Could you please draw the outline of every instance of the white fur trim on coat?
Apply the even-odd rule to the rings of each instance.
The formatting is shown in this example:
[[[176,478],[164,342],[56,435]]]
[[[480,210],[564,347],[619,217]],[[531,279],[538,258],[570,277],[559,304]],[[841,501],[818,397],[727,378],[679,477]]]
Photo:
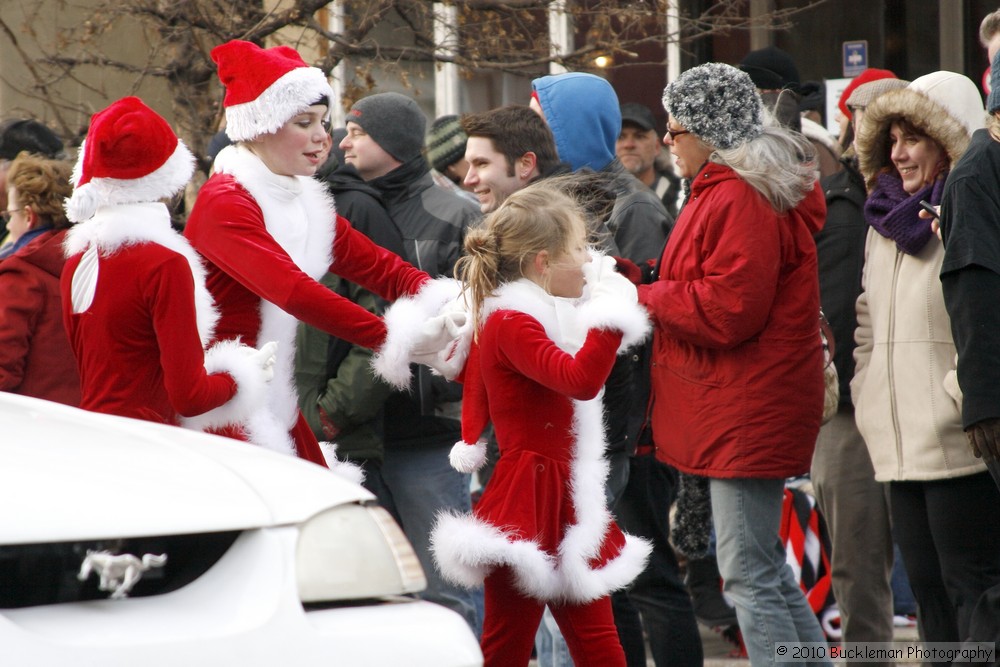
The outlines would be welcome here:
[[[644,307],[636,303],[606,299],[581,302],[577,310],[578,324],[585,329],[611,329],[621,331],[624,335],[619,349],[619,354],[631,347],[642,342],[650,334],[651,326],[647,313]]]
[[[425,283],[416,294],[398,299],[386,310],[384,318],[387,334],[385,342],[372,358],[372,367],[377,375],[397,388],[404,389],[409,385],[411,376],[410,367],[414,345],[418,342],[422,330],[421,325],[428,319],[437,315],[460,296],[461,288],[459,282],[450,278],[439,278]]]
[[[333,249],[336,215],[333,200],[324,186],[313,178],[277,175],[270,171],[257,156],[243,146],[225,147],[216,158],[215,167],[217,172],[231,175],[249,192],[261,209],[266,230],[304,273],[317,280],[325,274],[333,262]],[[298,320],[271,302],[260,300],[261,325],[256,341],[278,341],[278,349],[274,369],[274,377],[268,388],[268,409],[286,432],[293,428],[298,416],[298,399],[294,381],[294,356]],[[259,429],[271,429],[264,417],[260,415]]]
[[[226,373],[236,381],[237,393],[226,403],[203,414],[182,419],[182,425],[186,428],[203,431],[234,425],[246,427],[251,441],[255,444],[287,454],[295,454],[294,448],[290,448],[290,442],[286,432],[281,440],[262,440],[248,427],[254,415],[266,410],[267,382],[258,362],[249,355],[256,351],[240,343],[238,339],[222,341],[210,347],[205,353],[205,369],[209,374]]]
[[[329,470],[341,477],[358,485],[362,485],[365,478],[365,470],[359,465],[350,461],[339,459],[336,454],[337,452],[337,444],[332,442],[324,441],[319,443],[320,447]]]
[[[178,253],[186,259],[193,277],[197,327],[203,348],[212,339],[219,315],[213,299],[206,286],[207,271],[200,256],[185,238],[171,227],[169,213],[163,202],[124,204],[102,207],[91,218],[70,228],[63,243],[64,255],[69,257],[95,246],[100,256],[109,256],[120,248],[141,243],[154,243]],[[94,266],[92,253],[79,279],[73,275],[74,312],[84,312],[90,305],[99,275],[98,266]]]
[[[117,205],[155,202],[173,195],[185,187],[194,171],[194,157],[183,141],[179,140],[177,146],[166,162],[150,174],[134,179],[93,178],[86,184],[76,187],[64,206],[69,220],[73,222],[82,222],[93,217],[100,207]],[[73,170],[72,181],[76,185],[82,176],[82,164],[85,154],[85,144],[79,148],[79,158]]]

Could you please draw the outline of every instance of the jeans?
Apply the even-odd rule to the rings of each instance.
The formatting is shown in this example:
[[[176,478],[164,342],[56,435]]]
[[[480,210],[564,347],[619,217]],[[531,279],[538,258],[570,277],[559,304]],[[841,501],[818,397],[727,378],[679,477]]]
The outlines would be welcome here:
[[[628,484],[615,509],[620,527],[626,532],[649,539],[654,544],[649,562],[627,590],[612,595],[615,618],[630,665],[646,665],[641,631],[644,626],[654,662],[657,667],[697,667],[703,663],[703,648],[690,596],[680,577],[679,567],[669,540],[669,508],[676,495],[676,472],[650,454],[635,455],[631,460]],[[635,607],[641,618],[641,625],[635,623]]]
[[[786,552],[780,537],[784,481],[779,479],[714,479],[710,481],[711,502],[717,543],[717,559],[724,583],[724,590],[736,606],[736,613],[751,664],[755,667],[776,664],[776,643],[826,642],[825,636],[786,560]],[[829,660],[803,664],[833,665]]]
[[[842,405],[838,412],[820,431],[812,462],[811,476],[817,502],[830,533],[832,589],[841,615],[842,641],[847,642],[891,642],[893,638],[893,591],[890,581],[893,564],[893,545],[889,514],[887,485],[876,481],[868,450],[855,422],[853,409]]]
[[[396,518],[413,547],[427,578],[427,588],[419,595],[422,599],[440,604],[457,612],[466,620],[478,638],[481,633],[481,619],[476,609],[481,607],[482,590],[471,591],[447,582],[435,568],[430,549],[429,535],[437,513],[445,509],[464,514],[471,511],[470,475],[457,472],[450,465],[448,456],[452,444],[432,447],[386,448],[384,461],[376,474],[369,474],[365,484],[377,497],[379,502]]]

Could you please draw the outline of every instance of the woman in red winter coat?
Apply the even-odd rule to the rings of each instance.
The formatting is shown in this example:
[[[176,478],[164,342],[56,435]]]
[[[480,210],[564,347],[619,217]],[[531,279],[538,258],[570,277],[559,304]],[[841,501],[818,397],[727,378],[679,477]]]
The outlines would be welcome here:
[[[71,193],[70,164],[22,152],[12,163],[7,176],[8,209],[2,213],[15,240],[0,263],[0,390],[54,401],[75,406],[80,403],[80,382],[74,356],[62,322],[59,283],[65,260],[61,246],[69,224],[62,203]]]
[[[726,64],[710,63],[687,71],[664,91],[664,105],[669,115],[667,145],[672,148],[681,176],[690,180],[690,192],[662,256],[656,281],[639,287],[639,299],[654,319],[651,415],[658,458],[685,473],[709,478],[718,559],[726,593],[732,599],[752,664],[773,664],[776,642],[822,642],[826,638],[787,564],[779,533],[785,477],[807,473],[820,424],[823,401],[822,352],[818,328],[819,304],[817,257],[812,235],[822,227],[826,211],[822,193],[817,187],[812,147],[801,135],[764,124],[761,99],[748,75]]]

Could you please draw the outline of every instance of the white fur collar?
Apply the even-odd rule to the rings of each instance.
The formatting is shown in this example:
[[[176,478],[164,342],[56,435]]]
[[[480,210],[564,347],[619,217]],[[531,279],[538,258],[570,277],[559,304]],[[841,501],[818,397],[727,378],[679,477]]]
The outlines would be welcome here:
[[[64,241],[64,253],[68,257],[90,250],[86,270],[79,270],[73,278],[74,312],[83,312],[88,308],[96,291],[99,272],[100,257],[109,257],[122,247],[147,243],[154,243],[180,254],[187,260],[194,280],[194,291],[198,330],[203,347],[211,340],[219,314],[205,283],[206,271],[201,258],[185,238],[171,227],[169,213],[164,203],[148,203],[115,205],[98,208],[93,217],[70,228]]]
[[[581,347],[585,333],[581,336],[574,315],[576,301],[552,296],[536,283],[526,278],[522,278],[515,281],[507,283],[498,288],[494,296],[488,297],[484,302],[482,310],[483,322],[495,311],[503,309],[512,310],[525,313],[541,323],[549,338],[565,351],[575,353]]]

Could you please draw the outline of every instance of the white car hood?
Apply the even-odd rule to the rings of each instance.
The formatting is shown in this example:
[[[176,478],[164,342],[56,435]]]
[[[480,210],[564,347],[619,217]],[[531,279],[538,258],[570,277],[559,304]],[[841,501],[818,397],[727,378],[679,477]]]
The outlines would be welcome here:
[[[0,504],[6,516],[0,524],[0,544],[32,543],[235,530],[298,523],[331,506],[374,498],[367,490],[317,465],[226,438],[203,434],[177,427],[83,411],[47,401],[0,393]]]

